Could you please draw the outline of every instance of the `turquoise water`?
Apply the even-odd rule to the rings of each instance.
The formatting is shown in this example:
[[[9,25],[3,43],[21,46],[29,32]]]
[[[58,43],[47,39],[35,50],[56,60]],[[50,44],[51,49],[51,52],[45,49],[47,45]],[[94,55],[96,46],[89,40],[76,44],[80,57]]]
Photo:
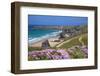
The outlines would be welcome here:
[[[28,29],[28,39],[29,43],[34,43],[44,39],[47,39],[51,37],[57,36],[61,31],[60,30],[48,29],[35,29],[29,26]]]

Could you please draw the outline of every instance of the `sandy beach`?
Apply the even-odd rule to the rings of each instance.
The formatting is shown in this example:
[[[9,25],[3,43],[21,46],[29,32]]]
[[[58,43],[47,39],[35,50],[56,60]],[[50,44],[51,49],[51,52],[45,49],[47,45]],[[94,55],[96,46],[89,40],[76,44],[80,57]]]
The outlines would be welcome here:
[[[48,40],[51,47],[53,47],[62,42],[63,40],[59,40],[59,36],[50,38]],[[43,42],[48,39],[45,39],[40,41],[32,44],[33,44],[29,45],[30,47],[41,47]],[[57,41],[56,41],[57,40]],[[59,41],[58,41],[59,40]]]

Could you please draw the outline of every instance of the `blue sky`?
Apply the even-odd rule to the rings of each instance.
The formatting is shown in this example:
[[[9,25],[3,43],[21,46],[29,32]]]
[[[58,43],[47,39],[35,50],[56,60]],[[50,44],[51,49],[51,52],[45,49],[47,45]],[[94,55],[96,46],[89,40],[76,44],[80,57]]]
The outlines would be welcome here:
[[[44,25],[42,26],[49,25],[60,25],[58,26],[65,25],[84,25],[88,24],[88,17],[83,17],[69,16],[58,16],[44,15],[28,15],[28,24],[30,25],[34,25],[32,26],[37,25]]]

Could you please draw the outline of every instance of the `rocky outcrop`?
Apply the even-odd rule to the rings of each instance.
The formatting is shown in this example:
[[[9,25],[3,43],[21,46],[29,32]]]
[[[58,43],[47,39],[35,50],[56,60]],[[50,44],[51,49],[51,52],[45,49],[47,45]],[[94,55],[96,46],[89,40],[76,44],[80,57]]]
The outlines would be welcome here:
[[[48,40],[44,40],[46,41],[42,42],[42,46],[40,46],[44,49],[50,48],[50,45]]]
[[[64,39],[65,38],[65,34],[63,33],[64,32],[60,33],[59,37],[60,35],[59,39]]]

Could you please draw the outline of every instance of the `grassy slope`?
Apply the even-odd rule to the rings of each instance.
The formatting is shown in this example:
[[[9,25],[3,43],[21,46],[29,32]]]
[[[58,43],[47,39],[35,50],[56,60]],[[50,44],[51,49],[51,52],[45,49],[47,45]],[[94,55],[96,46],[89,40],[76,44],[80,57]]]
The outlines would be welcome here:
[[[82,37],[82,40],[86,46],[88,44],[87,41],[88,37],[87,39],[87,34],[83,34],[76,37],[72,38],[71,39],[70,41],[65,43],[58,48],[63,48],[64,49],[65,48],[66,49],[76,45],[81,45],[81,44],[79,40],[80,37]]]

